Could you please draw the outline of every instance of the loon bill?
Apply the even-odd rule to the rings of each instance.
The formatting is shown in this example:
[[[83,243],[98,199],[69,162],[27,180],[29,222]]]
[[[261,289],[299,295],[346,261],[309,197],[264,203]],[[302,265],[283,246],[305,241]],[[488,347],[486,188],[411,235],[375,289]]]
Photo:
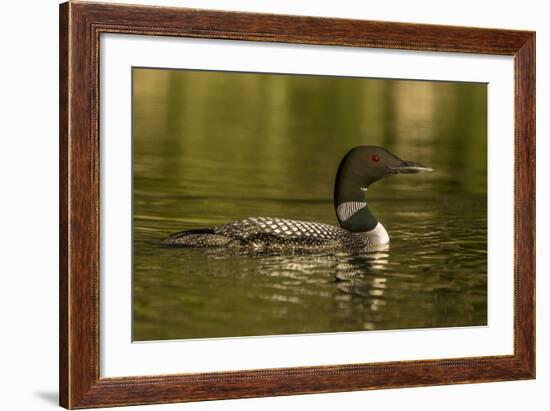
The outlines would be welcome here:
[[[244,247],[256,250],[318,250],[373,251],[385,247],[389,242],[389,235],[383,226],[369,210],[365,197],[365,193],[371,184],[385,177],[397,174],[408,174],[433,171],[432,169],[417,163],[402,160],[384,148],[372,146],[357,146],[349,151],[341,161],[336,175],[334,191],[334,206],[340,227],[322,223],[267,217],[253,217],[214,227],[177,232],[162,240],[163,245],[178,247]]]

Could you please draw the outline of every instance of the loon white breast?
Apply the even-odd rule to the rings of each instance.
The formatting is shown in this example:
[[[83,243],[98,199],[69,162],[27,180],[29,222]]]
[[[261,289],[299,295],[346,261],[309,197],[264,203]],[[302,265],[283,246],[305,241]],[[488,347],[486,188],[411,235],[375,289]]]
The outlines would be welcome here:
[[[366,190],[371,184],[385,177],[397,174],[407,174],[432,171],[432,169],[413,162],[402,160],[383,148],[371,146],[358,146],[349,151],[341,162],[337,172],[334,188],[334,204],[339,226],[321,223],[270,217],[252,217],[218,226],[177,232],[162,240],[161,244],[177,247],[240,247],[245,247],[254,250],[285,250],[290,249],[364,251],[374,251],[386,246],[390,241],[388,233],[384,227],[369,210],[365,197]]]

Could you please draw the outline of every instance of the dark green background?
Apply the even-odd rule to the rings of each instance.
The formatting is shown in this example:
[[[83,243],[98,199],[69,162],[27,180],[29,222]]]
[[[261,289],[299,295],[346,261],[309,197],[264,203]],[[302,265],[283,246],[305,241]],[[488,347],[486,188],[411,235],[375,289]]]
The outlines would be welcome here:
[[[487,321],[487,86],[482,84],[167,70],[133,68],[133,100],[134,234],[133,331],[135,340],[149,340],[277,334],[484,325]],[[339,161],[349,149],[359,144],[380,145],[404,159],[433,166],[435,173],[392,177],[372,185],[367,196],[371,209],[388,230],[392,242],[389,252],[360,255],[246,255],[233,252],[160,248],[155,241],[174,231],[215,225],[250,216],[273,216],[337,224],[332,204],[333,180]],[[352,277],[353,281],[335,282],[335,276]]]

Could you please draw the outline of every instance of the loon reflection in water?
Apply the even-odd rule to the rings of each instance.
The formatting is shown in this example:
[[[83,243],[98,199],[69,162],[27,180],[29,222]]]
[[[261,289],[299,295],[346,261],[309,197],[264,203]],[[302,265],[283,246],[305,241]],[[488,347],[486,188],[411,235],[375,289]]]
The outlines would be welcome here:
[[[407,174],[432,171],[431,168],[409,161],[403,161],[384,148],[372,146],[358,146],[349,151],[340,163],[336,176],[334,192],[334,203],[336,214],[340,227],[322,223],[267,217],[253,217],[214,227],[190,230],[174,233],[160,242],[165,245],[177,247],[190,247],[227,248],[244,247],[259,251],[314,250],[372,251],[384,249],[389,243],[389,237],[384,227],[369,210],[365,198],[365,193],[371,184],[385,177],[397,174]]]

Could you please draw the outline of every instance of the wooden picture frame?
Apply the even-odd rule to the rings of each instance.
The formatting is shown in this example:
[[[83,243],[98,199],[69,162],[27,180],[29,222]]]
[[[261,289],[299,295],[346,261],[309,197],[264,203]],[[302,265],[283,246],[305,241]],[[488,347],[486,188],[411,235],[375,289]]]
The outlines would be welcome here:
[[[83,408],[329,392],[528,379],[535,378],[535,32],[276,15],[197,10],[193,9],[69,2],[60,5],[60,363],[60,404],[67,408]],[[99,337],[99,55],[101,33],[123,33],[127,34],[241,40],[446,52],[477,53],[513,56],[515,76],[515,132],[514,355],[452,359],[428,360],[220,372],[142,377],[100,378],[99,365],[100,342]]]

